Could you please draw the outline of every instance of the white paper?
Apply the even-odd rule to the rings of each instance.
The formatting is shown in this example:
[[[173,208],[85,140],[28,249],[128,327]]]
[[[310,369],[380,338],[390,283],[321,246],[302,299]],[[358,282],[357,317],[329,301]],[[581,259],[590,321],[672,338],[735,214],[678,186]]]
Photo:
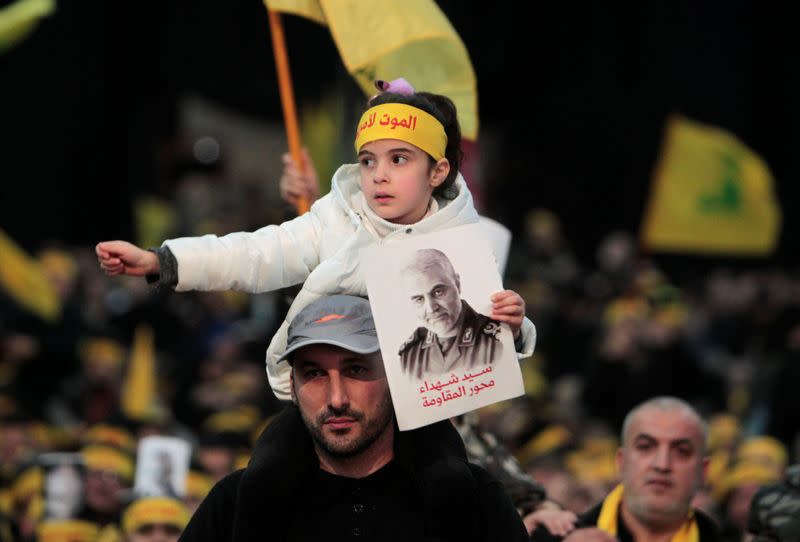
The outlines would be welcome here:
[[[37,462],[42,466],[44,474],[44,485],[43,489],[45,510],[44,515],[47,520],[65,520],[74,518],[83,505],[84,483],[85,466],[81,454],[68,452],[52,452],[39,455]]]
[[[184,497],[186,488],[186,479],[189,467],[191,447],[188,442],[180,438],[159,436],[149,436],[141,439],[138,447],[136,469],[134,485],[134,492],[140,496],[159,496]]]
[[[399,428],[406,431],[523,394],[524,388],[510,330],[507,325],[487,321],[484,315],[491,315],[490,296],[503,289],[494,257],[481,224],[473,224],[363,249],[361,255],[363,269]],[[441,265],[421,265],[419,260],[432,254],[429,249],[438,249],[452,265],[457,280],[451,282]],[[476,326],[452,326],[455,311],[474,322]],[[436,284],[456,282],[460,299],[452,303],[452,293],[446,285],[440,288]],[[430,289],[430,299],[441,298],[446,307],[437,309],[434,303],[419,293]],[[457,329],[449,347],[448,340],[439,336],[451,332],[441,331],[449,325],[450,330]],[[464,301],[474,312],[466,310],[460,300]],[[427,322],[421,317],[433,314]],[[445,315],[436,317],[438,309]]]

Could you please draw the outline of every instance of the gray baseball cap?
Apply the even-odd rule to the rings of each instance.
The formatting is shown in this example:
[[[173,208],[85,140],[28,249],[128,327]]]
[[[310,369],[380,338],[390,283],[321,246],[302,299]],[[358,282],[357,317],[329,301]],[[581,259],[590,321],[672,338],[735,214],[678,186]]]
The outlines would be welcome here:
[[[305,346],[316,344],[324,344],[337,346],[356,353],[365,354],[377,352],[380,348],[369,302],[366,298],[346,295],[333,295],[323,297],[311,303],[300,311],[293,319],[288,329],[287,349],[277,362],[285,360],[296,350]]]

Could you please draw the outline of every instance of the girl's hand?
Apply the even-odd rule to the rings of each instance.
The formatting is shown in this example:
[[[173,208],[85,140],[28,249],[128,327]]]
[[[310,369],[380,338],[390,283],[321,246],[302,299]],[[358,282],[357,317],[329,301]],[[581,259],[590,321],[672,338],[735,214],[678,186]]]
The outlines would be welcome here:
[[[519,294],[511,290],[505,290],[493,294],[490,298],[493,304],[491,318],[498,321],[508,323],[512,331],[515,341],[519,336],[523,320],[525,316],[525,302]]]
[[[283,174],[280,180],[280,193],[282,198],[293,206],[297,206],[298,201],[302,198],[306,199],[309,205],[319,198],[319,184],[317,174],[307,149],[302,148],[302,164],[295,164],[290,153],[285,153],[282,158],[284,165],[284,169]]]
[[[108,241],[96,244],[96,252],[101,269],[109,276],[123,275],[140,276],[159,273],[160,269],[157,254],[142,249],[126,241]]]

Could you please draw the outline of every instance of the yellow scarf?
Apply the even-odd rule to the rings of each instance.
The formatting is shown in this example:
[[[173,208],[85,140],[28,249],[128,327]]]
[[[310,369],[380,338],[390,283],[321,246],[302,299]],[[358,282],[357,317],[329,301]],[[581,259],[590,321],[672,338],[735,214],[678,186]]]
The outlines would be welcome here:
[[[600,512],[597,523],[598,528],[616,537],[617,533],[618,516],[623,494],[623,487],[620,483],[604,500]],[[677,532],[672,536],[671,542],[699,542],[699,530],[692,510],[690,509],[686,520]]]

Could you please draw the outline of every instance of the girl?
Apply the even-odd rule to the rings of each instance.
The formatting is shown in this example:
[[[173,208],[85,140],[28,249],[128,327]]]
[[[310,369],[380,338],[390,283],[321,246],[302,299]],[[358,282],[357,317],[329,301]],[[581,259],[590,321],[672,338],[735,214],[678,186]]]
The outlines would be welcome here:
[[[276,364],[286,346],[288,324],[302,308],[322,295],[339,294],[366,296],[366,285],[359,270],[359,249],[374,243],[387,243],[407,237],[472,223],[479,219],[466,183],[459,172],[461,134],[453,102],[445,96],[415,91],[404,79],[375,83],[382,92],[370,99],[358,125],[355,142],[359,163],[343,165],[335,172],[330,193],[315,202],[310,211],[284,224],[267,226],[254,232],[239,232],[220,237],[209,235],[168,240],[158,249],[149,252],[124,241],[100,242],[95,248],[101,266],[107,275],[148,276],[179,291],[232,289],[250,292],[265,292],[305,282],[267,350],[267,375],[277,399],[290,400],[289,364]],[[510,324],[520,358],[532,354],[535,341],[535,326],[525,316],[525,303],[517,293],[506,289],[493,295],[492,319]]]

